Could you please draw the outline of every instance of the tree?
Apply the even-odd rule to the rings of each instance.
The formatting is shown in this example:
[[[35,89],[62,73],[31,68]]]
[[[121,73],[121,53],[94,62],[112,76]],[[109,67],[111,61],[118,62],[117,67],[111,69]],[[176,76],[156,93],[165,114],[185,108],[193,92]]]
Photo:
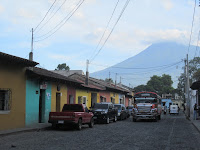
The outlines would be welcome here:
[[[172,86],[173,82],[170,75],[163,74],[162,76],[158,76],[156,75],[152,76],[148,82],[147,81],[147,85],[140,85],[134,88],[136,92],[147,91],[155,92],[159,94],[160,95],[161,95],[165,93],[173,93],[174,89]]]
[[[106,78],[105,81],[108,82],[114,83],[115,82],[111,79],[113,78],[108,79],[110,78]]]
[[[200,79],[200,57],[194,57],[193,59],[189,61],[189,83],[190,85],[195,81]],[[179,80],[178,78],[179,82],[177,86],[177,90],[179,95],[182,96],[184,96],[185,82],[186,78],[184,73],[182,73],[179,78]],[[185,67],[182,68],[185,69]]]
[[[70,70],[69,66],[66,65],[66,63],[61,63],[63,64],[58,64],[57,68],[54,70],[64,70],[69,71]]]
[[[198,69],[198,71],[197,69],[195,73],[194,71],[193,78],[195,81],[200,80],[200,69]]]

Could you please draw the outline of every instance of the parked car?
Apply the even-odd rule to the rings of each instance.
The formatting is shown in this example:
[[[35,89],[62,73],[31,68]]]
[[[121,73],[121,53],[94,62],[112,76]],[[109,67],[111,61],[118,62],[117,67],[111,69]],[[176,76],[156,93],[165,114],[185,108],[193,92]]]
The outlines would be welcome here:
[[[117,118],[118,110],[114,108],[113,104],[112,103],[102,102],[100,103],[95,103],[93,107],[91,109],[92,113],[93,111],[94,116],[95,117],[93,117],[96,122],[98,122],[102,121],[108,124],[109,124],[111,120],[114,122],[118,121],[117,120]]]
[[[49,115],[49,121],[47,122],[51,123],[53,128],[56,128],[62,125],[70,125],[74,126],[79,130],[81,130],[83,124],[88,124],[90,128],[92,128],[94,124],[93,113],[89,111],[85,105],[81,104],[65,104],[63,107],[62,112],[50,112]]]
[[[127,118],[128,116],[128,111],[127,111],[125,106],[123,105],[125,104],[114,104],[114,107],[117,108],[118,112],[117,117],[118,120],[123,120]]]
[[[178,105],[170,105],[170,109],[169,113],[170,115],[173,114],[177,114],[178,115],[179,114],[179,110]]]
[[[133,110],[133,106],[131,105],[129,106],[126,107],[126,108],[128,112],[128,117],[132,116]]]

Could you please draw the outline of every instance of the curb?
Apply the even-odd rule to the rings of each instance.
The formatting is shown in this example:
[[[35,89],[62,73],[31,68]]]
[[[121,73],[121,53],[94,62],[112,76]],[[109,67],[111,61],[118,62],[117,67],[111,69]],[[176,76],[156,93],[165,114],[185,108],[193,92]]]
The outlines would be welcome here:
[[[18,134],[23,132],[26,133],[24,132],[29,132],[38,131],[36,132],[42,131],[50,128],[49,127],[48,125],[47,127],[35,128],[23,129],[16,131],[12,130],[14,131],[9,131],[4,133],[0,133],[0,137],[4,137],[5,136]]]
[[[200,133],[200,129],[192,122],[193,126],[196,128],[199,133]]]

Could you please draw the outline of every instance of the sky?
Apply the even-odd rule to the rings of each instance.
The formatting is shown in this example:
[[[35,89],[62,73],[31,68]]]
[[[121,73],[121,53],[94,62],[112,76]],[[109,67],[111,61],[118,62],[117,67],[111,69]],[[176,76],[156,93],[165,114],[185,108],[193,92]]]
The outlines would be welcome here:
[[[113,28],[127,0],[84,0],[82,4],[72,16],[66,21],[67,16],[82,0],[50,0],[0,0],[0,51],[6,53],[28,59],[29,52],[31,51],[31,29],[34,29],[33,35],[34,40],[33,45],[33,60],[41,64],[38,66],[50,70],[54,70],[58,64],[65,63],[69,66],[71,70],[86,70],[86,60],[91,60],[89,67],[90,73],[104,69],[107,66],[112,66],[137,54],[149,46],[154,43],[165,41],[172,41],[188,45],[191,32],[195,0],[130,0],[130,1],[120,19],[113,30]],[[191,39],[191,44],[197,44],[198,34],[200,27],[200,13],[199,0],[196,0],[196,9]],[[47,35],[54,32],[57,26],[63,24],[56,32],[49,37]],[[106,27],[116,5],[115,11],[106,31]],[[105,36],[97,49],[97,46],[105,30]],[[100,48],[112,30],[112,33],[100,51]],[[50,9],[49,14],[46,13]],[[96,55],[96,58],[91,59]],[[48,38],[43,39],[47,36]]]

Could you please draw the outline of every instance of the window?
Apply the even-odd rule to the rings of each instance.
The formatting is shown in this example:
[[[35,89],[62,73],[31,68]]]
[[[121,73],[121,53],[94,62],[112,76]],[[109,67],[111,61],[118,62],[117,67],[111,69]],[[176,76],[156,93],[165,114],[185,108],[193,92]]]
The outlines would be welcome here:
[[[102,96],[100,96],[100,102],[106,102],[106,98]]]
[[[111,97],[111,103],[115,104],[115,99]]]
[[[87,99],[84,95],[83,98],[83,104],[87,104]]]
[[[78,104],[82,104],[82,96],[78,96]]]
[[[11,91],[8,89],[2,90],[4,89],[0,89],[0,111],[7,111],[11,109]]]

